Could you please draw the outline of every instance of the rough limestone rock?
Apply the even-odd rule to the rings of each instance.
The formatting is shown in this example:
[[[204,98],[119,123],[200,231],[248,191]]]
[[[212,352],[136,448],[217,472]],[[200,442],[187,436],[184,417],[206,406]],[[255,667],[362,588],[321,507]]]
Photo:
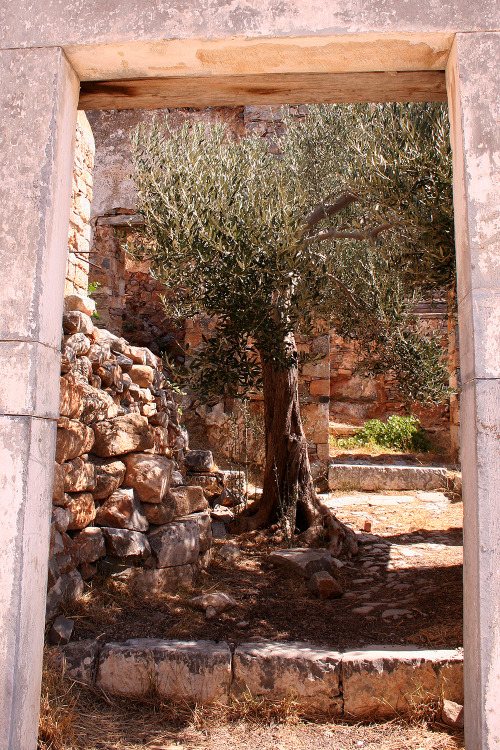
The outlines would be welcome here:
[[[94,326],[90,317],[80,311],[74,311],[70,312],[63,313],[63,329],[65,334],[83,333],[86,335],[92,335],[94,328]]]
[[[105,363],[111,356],[110,348],[108,344],[92,344],[87,355],[92,365],[94,371],[101,365]]]
[[[180,521],[194,520],[198,525],[200,554],[207,552],[212,547],[212,529],[210,513],[209,511],[201,511],[203,512],[192,513],[178,520]]]
[[[186,476],[185,484],[189,486],[197,486],[202,488],[206,496],[212,501],[220,496],[224,490],[223,478],[220,472],[215,472],[208,474],[187,473]]]
[[[123,460],[126,466],[125,484],[135,489],[141,502],[150,503],[161,503],[168,489],[174,465],[173,461],[163,456],[136,453],[124,457]]]
[[[86,527],[95,519],[96,511],[92,494],[84,492],[71,494],[65,494],[65,508],[70,512],[70,520],[68,526],[68,530],[80,530]]]
[[[125,558],[132,561],[135,560],[148,559],[151,555],[151,549],[146,535],[140,532],[124,529],[108,528],[104,527],[102,530],[106,543],[106,549],[108,554],[114,557]]]
[[[178,566],[195,563],[200,552],[199,526],[196,520],[184,520],[167,524],[149,532],[148,539],[151,548],[157,559],[157,568]]]
[[[75,363],[72,367],[72,372],[75,376],[79,375],[82,381],[86,384],[88,384],[93,376],[93,372],[92,365],[91,361],[86,356],[82,356],[77,359]]]
[[[174,593],[181,589],[186,589],[191,587],[194,582],[197,570],[195,565],[190,564],[173,567],[153,569],[146,569],[139,567],[128,568],[115,577],[126,584],[130,591],[146,596],[164,593]]]
[[[170,489],[161,503],[144,505],[144,512],[149,522],[158,525],[169,523],[175,519],[208,509],[208,504],[203,491],[200,487],[190,487],[183,486]]]
[[[108,457],[125,454],[134,451],[141,451],[148,450],[153,447],[153,440],[149,430],[148,419],[140,415],[132,413],[124,416],[120,416],[113,419],[100,422],[94,425],[95,444],[92,452],[101,457]]]
[[[464,711],[463,706],[453,701],[444,699],[443,704],[441,718],[444,724],[456,729],[464,729]]]
[[[242,644],[236,648],[233,660],[234,679],[231,692],[237,696],[249,691],[251,695],[279,699],[292,695],[303,705],[308,705],[312,708],[334,713],[341,712],[340,687],[341,665],[342,657],[340,653],[301,643],[277,643],[264,641]]]
[[[134,364],[128,372],[133,382],[140,386],[142,388],[147,388],[153,384],[154,374],[153,368],[146,365],[142,365]]]
[[[340,597],[343,593],[343,589],[339,582],[328,573],[325,571],[318,571],[312,575],[307,584],[310,591],[321,599],[327,599]]]
[[[75,492],[92,491],[96,488],[95,466],[87,460],[87,456],[83,457],[78,457],[67,462],[61,465],[64,487],[64,492]]]
[[[81,312],[90,317],[95,313],[96,307],[95,301],[86,296],[73,294],[65,296],[64,301],[64,311],[68,313],[76,311]]]
[[[65,347],[70,347],[73,351],[76,356],[79,357],[86,355],[90,349],[91,343],[90,339],[83,333],[76,333],[64,337],[63,342]]]
[[[58,506],[52,508],[52,521],[55,525],[58,532],[63,533],[67,531],[70,520],[70,514],[68,509],[63,507],[56,507]],[[64,491],[63,493],[63,499],[64,497]]]
[[[122,529],[127,529],[135,531],[144,532],[149,528],[149,524],[145,516],[141,505],[133,489],[129,489],[121,488],[108,497],[98,510],[95,519],[96,525],[103,527],[112,527]]]
[[[214,465],[212,452],[208,450],[194,450],[192,451],[187,451],[184,456],[184,463],[187,472],[204,473],[210,473],[212,470]]]
[[[292,573],[295,573],[306,579],[310,578],[313,574],[319,571],[325,571],[329,573],[333,571],[334,567],[330,553],[326,549],[292,548],[291,549],[281,550],[273,552],[268,555],[268,559],[271,563]]]
[[[56,461],[59,463],[75,458],[90,451],[94,443],[94,433],[91,428],[77,421],[63,417],[59,419],[57,424]]]
[[[99,642],[92,640],[83,640],[71,643],[59,648],[49,651],[48,658],[49,664],[55,668],[60,670],[68,678],[84,684],[93,685],[96,677],[98,657],[100,649]]]
[[[189,604],[196,609],[201,611],[205,611],[210,607],[214,610],[216,615],[235,607],[237,603],[235,599],[229,595],[223,592],[212,592],[195,597],[189,600]]]
[[[343,654],[342,677],[345,715],[356,717],[382,717],[408,712],[417,704],[429,700],[443,698],[463,704],[463,656],[460,650],[399,650],[388,648],[373,650],[368,649]]]
[[[81,381],[75,377],[73,373],[69,373],[64,377],[60,377],[60,386],[59,409],[60,416],[72,419],[76,419],[81,415],[83,408],[83,387]]]
[[[103,533],[100,528],[94,527],[87,527],[74,537],[74,542],[78,551],[78,556],[81,563],[92,563],[105,556],[106,552],[106,547]]]
[[[97,422],[114,418],[118,415],[119,407],[108,394],[104,391],[87,384],[82,384],[82,394],[83,408],[79,418],[81,422],[88,425],[92,425]]]
[[[54,465],[54,471],[53,494],[53,505],[62,505],[64,502],[64,476],[63,471],[61,465],[55,462]]]
[[[103,647],[100,655],[97,679],[97,685],[106,693],[138,697],[143,696],[152,689],[161,697],[181,699],[191,702],[227,702],[231,680],[231,653],[226,643],[217,643],[210,641],[186,642],[149,639],[133,639],[122,643],[109,643]]]
[[[93,494],[95,500],[102,500],[108,497],[120,487],[123,482],[126,471],[126,466],[122,461],[115,459],[101,459],[92,455],[90,459],[94,466],[96,483]]]

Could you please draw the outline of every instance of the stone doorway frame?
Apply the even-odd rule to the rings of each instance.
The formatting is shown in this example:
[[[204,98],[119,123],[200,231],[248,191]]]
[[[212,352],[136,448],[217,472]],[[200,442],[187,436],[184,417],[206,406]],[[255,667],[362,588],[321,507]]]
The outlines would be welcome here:
[[[0,301],[0,497],[4,511],[0,539],[3,556],[0,576],[0,746],[6,750],[34,750],[36,744],[55,435],[58,406],[59,353],[74,136],[80,81],[111,81],[114,106],[140,104],[141,86],[150,92],[157,108],[173,94],[133,80],[181,77],[190,85],[190,102],[204,105],[207,89],[213,104],[225,96],[225,103],[277,103],[278,90],[292,103],[290,91],[302,101],[311,101],[315,90],[321,101],[347,100],[349,87],[357,87],[356,100],[381,98],[391,76],[397,81],[397,99],[427,97],[417,90],[420,78],[429,96],[429,71],[445,71],[452,129],[461,365],[463,379],[461,444],[464,480],[465,688],[466,749],[472,750],[500,748],[500,604],[499,438],[500,422],[500,150],[499,90],[500,20],[488,0],[472,4],[456,0],[454,7],[430,0],[420,15],[416,4],[393,0],[385,17],[352,1],[339,8],[324,0],[307,3],[295,2],[268,12],[261,0],[212,1],[196,15],[188,2],[183,12],[166,10],[165,3],[146,3],[138,10],[133,0],[122,1],[119,18],[113,4],[97,3],[87,12],[82,4],[47,0],[39,4],[0,8],[2,89],[0,93],[0,164],[2,168],[0,239],[4,285]]]

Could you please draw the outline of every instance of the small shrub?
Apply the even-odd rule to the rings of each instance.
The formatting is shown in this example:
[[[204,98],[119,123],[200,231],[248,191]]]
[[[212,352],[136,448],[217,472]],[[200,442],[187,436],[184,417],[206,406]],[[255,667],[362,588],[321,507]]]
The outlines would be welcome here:
[[[337,440],[337,445],[341,448],[354,448],[358,446],[378,446],[395,450],[419,452],[427,452],[431,446],[430,442],[421,427],[420,421],[414,416],[404,417],[391,415],[385,423],[377,419],[369,420],[351,437]]]

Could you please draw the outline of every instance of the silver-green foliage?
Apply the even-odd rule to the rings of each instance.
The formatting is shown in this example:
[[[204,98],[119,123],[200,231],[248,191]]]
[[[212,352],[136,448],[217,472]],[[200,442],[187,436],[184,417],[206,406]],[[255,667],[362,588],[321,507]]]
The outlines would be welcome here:
[[[199,124],[171,130],[168,121],[157,121],[148,129],[139,126],[133,137],[134,176],[138,190],[137,209],[145,217],[142,252],[150,257],[153,273],[175,292],[170,301],[171,313],[185,318],[201,312],[217,318],[217,329],[193,364],[196,387],[204,393],[243,393],[258,383],[260,370],[255,353],[283,368],[296,364],[296,356],[288,344],[290,333],[310,331],[317,316],[331,322],[340,334],[358,340],[370,366],[395,370],[407,398],[438,400],[444,396],[446,375],[437,339],[418,330],[412,309],[433,268],[433,284],[449,282],[453,272],[451,181],[445,110],[435,105],[311,106],[304,121],[288,116],[278,158],[269,153],[266,141],[257,137],[236,140],[229,137],[224,127]]]

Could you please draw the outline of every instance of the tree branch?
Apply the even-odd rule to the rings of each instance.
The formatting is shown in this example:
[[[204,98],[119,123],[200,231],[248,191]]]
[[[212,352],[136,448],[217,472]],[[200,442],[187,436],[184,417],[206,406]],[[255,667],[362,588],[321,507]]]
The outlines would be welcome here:
[[[304,225],[303,234],[305,234],[313,228],[317,223],[323,219],[334,215],[340,212],[344,208],[352,203],[357,201],[358,197],[350,193],[345,193],[330,205],[318,205],[306,218]]]
[[[332,228],[319,233],[303,240],[304,244],[308,245],[330,239],[347,239],[364,240],[375,239],[379,233],[388,229],[392,226],[389,222],[384,222],[364,232],[360,231],[343,231]]]
[[[355,307],[360,307],[359,301],[355,298],[353,294],[349,289],[342,281],[332,274],[327,274],[327,278],[328,278],[342,288],[351,303]]]

